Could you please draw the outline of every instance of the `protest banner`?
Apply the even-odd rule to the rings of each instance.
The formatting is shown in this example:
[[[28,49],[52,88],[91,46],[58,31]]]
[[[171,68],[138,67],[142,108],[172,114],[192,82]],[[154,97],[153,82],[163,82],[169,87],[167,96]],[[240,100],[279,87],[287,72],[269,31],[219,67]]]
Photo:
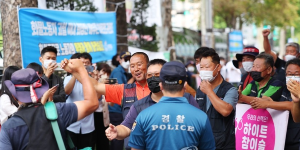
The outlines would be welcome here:
[[[287,125],[289,116],[289,111],[280,111],[272,109],[258,109],[256,110],[252,109],[250,105],[244,104],[237,104],[236,109],[235,129],[236,139],[236,150],[283,150],[284,148],[287,129]]]
[[[22,55],[22,64],[25,68],[30,62],[35,62],[39,63],[40,51],[47,46],[52,46],[56,47],[58,51],[57,58],[57,62],[59,62],[65,58],[70,58],[72,54],[77,53],[87,52],[91,54],[93,58],[93,63],[110,59],[117,53],[116,34],[116,16],[115,12],[101,13],[70,11],[63,11],[32,8],[20,8],[18,12],[19,21],[20,39]]]

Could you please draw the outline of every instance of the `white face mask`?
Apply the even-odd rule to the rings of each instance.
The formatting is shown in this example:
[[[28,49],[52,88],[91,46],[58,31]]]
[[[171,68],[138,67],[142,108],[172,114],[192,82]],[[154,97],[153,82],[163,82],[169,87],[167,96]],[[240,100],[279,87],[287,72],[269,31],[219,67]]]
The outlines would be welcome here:
[[[285,57],[285,61],[288,61],[295,58],[297,57],[293,55],[286,55]]]
[[[49,59],[51,60],[44,60],[44,64],[43,65],[45,69],[46,67],[46,70],[50,63],[53,63],[51,64],[56,63],[56,60],[53,60]]]
[[[246,72],[251,72],[253,65],[254,62],[242,62],[243,67]]]
[[[208,71],[204,70],[202,71],[201,69],[200,74],[201,81],[202,80],[206,80],[210,82],[211,82],[215,79],[218,74],[215,76],[213,76],[213,73],[218,66],[218,64],[213,71]]]
[[[225,64],[225,62],[224,61],[220,61],[221,66],[224,66]]]
[[[197,68],[198,73],[200,73],[200,63],[196,65],[196,70]]]
[[[187,69],[189,70],[187,71],[194,72],[195,70],[196,69],[192,66],[189,66]]]
[[[292,79],[293,80],[298,81],[296,82],[300,83],[300,76],[286,76],[286,83],[288,83],[288,81]]]
[[[101,79],[105,79],[108,78],[107,74],[103,74],[102,76],[101,74]]]
[[[124,69],[128,69],[130,64],[128,60],[127,62],[123,61],[121,64],[121,65]]]

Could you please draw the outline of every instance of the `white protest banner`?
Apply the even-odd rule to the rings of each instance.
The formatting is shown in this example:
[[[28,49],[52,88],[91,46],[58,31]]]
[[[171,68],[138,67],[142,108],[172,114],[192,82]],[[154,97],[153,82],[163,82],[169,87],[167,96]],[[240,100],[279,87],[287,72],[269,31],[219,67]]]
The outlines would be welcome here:
[[[256,110],[252,109],[250,105],[244,104],[237,104],[236,109],[235,129],[236,139],[236,150],[282,150],[284,149],[289,113],[288,111],[280,111],[272,109],[258,109]]]

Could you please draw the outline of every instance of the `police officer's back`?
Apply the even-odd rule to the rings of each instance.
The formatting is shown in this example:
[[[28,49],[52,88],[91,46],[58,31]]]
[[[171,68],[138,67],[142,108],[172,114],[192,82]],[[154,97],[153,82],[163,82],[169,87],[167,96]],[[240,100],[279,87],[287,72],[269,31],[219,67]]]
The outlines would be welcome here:
[[[130,137],[129,146],[135,149],[191,149],[195,148],[202,149],[215,149],[215,144],[210,123],[207,116],[204,112],[189,104],[186,98],[183,97],[184,91],[184,85],[186,85],[186,73],[185,66],[178,62],[168,62],[161,68],[160,78],[161,82],[160,85],[164,95],[161,99],[160,102],[142,111],[137,118],[135,123],[134,123]]]

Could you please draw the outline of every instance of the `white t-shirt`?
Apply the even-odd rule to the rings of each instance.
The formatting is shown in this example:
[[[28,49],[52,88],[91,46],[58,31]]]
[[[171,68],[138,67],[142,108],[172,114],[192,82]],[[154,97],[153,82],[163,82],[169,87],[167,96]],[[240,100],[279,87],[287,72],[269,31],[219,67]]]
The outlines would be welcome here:
[[[221,71],[220,72],[222,76],[224,79],[225,81],[227,77],[227,70],[226,66],[222,66]]]
[[[229,61],[226,65],[227,73],[228,82],[232,83],[236,82],[240,82],[241,80],[241,73],[239,69],[235,68],[232,62],[233,61]]]
[[[7,122],[8,116],[9,116],[16,112],[18,109],[13,103],[12,105],[9,97],[7,94],[3,94],[0,98],[0,124],[3,124],[6,120]]]

